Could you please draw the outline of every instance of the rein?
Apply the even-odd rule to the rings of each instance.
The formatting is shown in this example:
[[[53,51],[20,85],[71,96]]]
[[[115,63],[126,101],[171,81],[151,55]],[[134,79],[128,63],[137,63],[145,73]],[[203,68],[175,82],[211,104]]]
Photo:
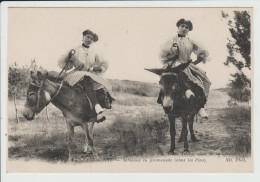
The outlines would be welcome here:
[[[51,99],[49,102],[49,103],[52,102],[59,93],[63,85],[64,81],[63,79],[59,87],[59,88],[55,94]]]
[[[69,53],[67,60],[66,59],[66,64],[63,68],[59,74],[57,78],[59,78],[65,69],[65,74],[67,70],[66,68],[68,67],[68,66],[70,62],[72,57],[76,52],[73,48]]]
[[[39,113],[40,97],[40,93],[42,89],[43,83],[43,81],[41,81],[41,83],[39,87],[38,86],[39,90],[37,92],[37,102],[36,109],[36,113]],[[47,104],[46,106],[46,108],[48,104],[54,100],[59,93],[63,85],[64,81],[62,81],[57,91]],[[36,84],[35,86],[37,86]]]

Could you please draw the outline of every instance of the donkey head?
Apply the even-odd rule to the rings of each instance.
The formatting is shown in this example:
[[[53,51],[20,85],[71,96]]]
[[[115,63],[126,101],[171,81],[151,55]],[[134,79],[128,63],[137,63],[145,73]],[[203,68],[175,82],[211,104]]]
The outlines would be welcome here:
[[[161,78],[159,82],[161,89],[160,93],[161,91],[160,97],[162,105],[166,113],[170,113],[172,110],[177,97],[180,97],[180,84],[179,73],[183,71],[191,62],[190,60],[189,62],[185,63],[173,68],[170,68],[169,66],[165,69],[145,69],[147,70],[161,76]]]
[[[112,97],[111,96],[109,93],[110,92],[108,92],[103,89],[98,89],[100,90],[96,90],[96,95],[98,102],[101,106],[103,108],[111,109],[112,107],[112,102],[116,100]]]
[[[31,78],[32,80],[28,87],[27,91],[27,95],[26,102],[24,106],[23,115],[27,120],[33,120],[35,115],[42,111],[43,108],[48,104],[50,99],[50,95],[46,93],[43,89],[45,80],[46,80],[41,72],[38,71],[37,73],[31,72]]]
[[[163,73],[159,82],[161,89],[160,93],[161,91],[160,97],[163,108],[164,109],[166,113],[170,113],[172,109],[172,105],[173,107],[175,100],[176,102],[176,97],[177,97],[179,92],[178,75],[174,73]]]

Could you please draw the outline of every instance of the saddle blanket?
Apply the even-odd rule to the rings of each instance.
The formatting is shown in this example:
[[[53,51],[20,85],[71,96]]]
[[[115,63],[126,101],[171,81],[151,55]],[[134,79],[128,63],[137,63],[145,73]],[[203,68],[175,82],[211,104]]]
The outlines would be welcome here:
[[[86,76],[92,78],[94,82],[94,90],[103,89],[105,89],[110,92],[112,91],[112,89],[108,81],[104,79],[99,75],[90,72],[84,71],[73,70],[66,75],[65,74],[64,81],[71,86],[73,86],[80,81]]]

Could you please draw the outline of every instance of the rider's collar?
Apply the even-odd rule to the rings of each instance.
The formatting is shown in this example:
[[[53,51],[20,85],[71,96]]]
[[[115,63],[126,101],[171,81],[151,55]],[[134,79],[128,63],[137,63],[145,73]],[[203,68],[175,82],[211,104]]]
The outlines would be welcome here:
[[[185,37],[185,36],[178,34],[178,37]]]
[[[82,44],[83,47],[87,48],[91,47],[84,44]]]

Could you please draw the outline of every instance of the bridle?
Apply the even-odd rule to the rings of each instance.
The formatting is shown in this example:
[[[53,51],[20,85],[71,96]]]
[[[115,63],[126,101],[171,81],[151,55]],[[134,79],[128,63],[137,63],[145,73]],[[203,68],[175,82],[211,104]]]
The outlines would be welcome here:
[[[167,74],[172,75],[176,77],[176,82],[174,82],[171,86],[171,87],[174,86],[176,87],[176,92],[177,94],[181,94],[181,90],[180,83],[181,81],[178,75],[178,74],[169,73],[165,72],[165,76]]]
[[[180,84],[181,80],[179,76],[178,75],[178,74],[169,73],[165,73],[164,75],[168,75],[168,76],[170,75],[178,77],[176,78],[176,82],[173,82],[173,83],[170,87],[169,89],[172,89],[173,85],[174,86],[176,90],[175,91],[175,92],[170,94],[169,96],[173,99],[175,100],[175,98],[179,96],[180,98],[183,95],[182,90],[180,85],[181,83]],[[179,115],[174,115],[171,113],[166,114],[165,112],[165,116],[166,116],[170,115],[175,117],[179,117]],[[172,108],[173,110],[174,105],[173,103]]]
[[[30,83],[30,85],[34,85],[33,86],[38,88],[36,100],[36,108],[35,112],[37,115],[40,111],[39,112],[40,100],[40,94],[42,90],[43,84],[43,80],[41,80],[40,86],[37,85],[33,83]],[[63,85],[64,81],[62,80],[61,84],[60,84],[58,89],[57,91],[51,99],[47,102],[46,106],[54,100],[59,93]]]

